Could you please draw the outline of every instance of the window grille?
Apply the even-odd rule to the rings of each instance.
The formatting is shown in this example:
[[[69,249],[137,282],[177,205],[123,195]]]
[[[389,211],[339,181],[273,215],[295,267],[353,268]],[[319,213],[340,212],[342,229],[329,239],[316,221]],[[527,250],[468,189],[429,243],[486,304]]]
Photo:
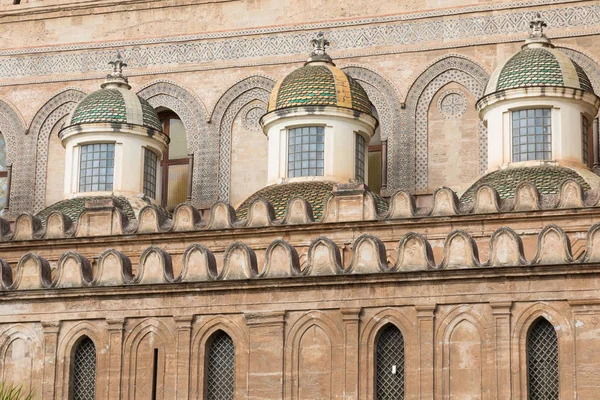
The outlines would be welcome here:
[[[72,400],[95,400],[96,365],[96,351],[95,346],[92,340],[86,337],[79,344],[75,353],[73,369],[72,388]]]
[[[146,196],[155,199],[156,197],[157,167],[158,161],[158,156],[152,151],[146,148],[144,152],[144,168],[143,191]]]
[[[113,187],[114,163],[114,144],[101,143],[103,144],[91,144],[81,146],[79,184],[79,192],[108,191],[112,191]]]
[[[296,128],[288,130],[288,177],[319,176],[324,176],[324,127],[304,127],[302,128]]]
[[[404,343],[403,336],[399,329],[393,325],[389,325],[382,330],[377,343],[376,366],[376,400],[400,400],[404,399],[405,386],[404,365]]]
[[[551,109],[529,109],[529,110],[512,111],[512,128],[513,162],[533,160],[547,160],[551,159]]]
[[[532,326],[527,339],[527,356],[529,400],[559,400],[558,340],[556,333],[552,324],[546,320],[542,318]]]
[[[218,331],[213,336],[208,348],[206,381],[207,393],[206,400],[226,400],[234,398],[235,366],[235,348],[232,340],[227,334],[222,331]]]
[[[588,137],[589,137],[588,133],[589,129],[588,120],[585,116],[582,116],[582,153],[583,163],[587,165],[588,165],[589,159],[589,148]]]
[[[365,173],[364,168],[365,170],[365,142],[364,138],[360,135],[356,133],[355,156],[355,174],[356,180],[360,182],[364,182]]]

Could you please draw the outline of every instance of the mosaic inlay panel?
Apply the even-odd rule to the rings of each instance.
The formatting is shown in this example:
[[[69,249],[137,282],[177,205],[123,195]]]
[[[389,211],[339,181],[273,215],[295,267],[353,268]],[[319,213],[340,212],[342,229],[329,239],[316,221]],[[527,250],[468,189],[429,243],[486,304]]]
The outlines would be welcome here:
[[[467,99],[465,95],[461,91],[457,90],[447,90],[442,93],[439,98],[437,104],[437,109],[439,113],[447,119],[457,119],[463,116],[467,110]]]

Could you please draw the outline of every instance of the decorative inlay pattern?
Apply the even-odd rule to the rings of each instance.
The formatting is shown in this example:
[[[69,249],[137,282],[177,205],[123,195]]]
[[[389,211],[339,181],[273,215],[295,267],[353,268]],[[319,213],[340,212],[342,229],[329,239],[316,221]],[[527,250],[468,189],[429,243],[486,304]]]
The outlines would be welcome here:
[[[461,44],[484,37],[514,35],[526,32],[532,17],[532,11],[511,11],[503,13],[469,16],[463,15],[436,20],[427,19],[390,22],[384,18],[372,19],[372,24],[355,27],[341,27],[330,31],[328,37],[333,44],[332,50],[347,53],[351,50],[373,47],[411,45],[429,42],[441,43],[461,39]],[[154,44],[161,40],[149,41],[147,45],[138,45],[124,49],[124,57],[131,68],[142,68],[178,64],[195,64],[208,62],[306,54],[313,32],[301,30],[290,32],[273,33],[269,35],[251,36],[211,40],[186,37],[186,42],[177,42],[185,38],[170,38],[169,43]],[[0,60],[0,77],[5,78],[21,76],[38,76],[69,73],[94,72],[103,71],[106,65],[114,56],[114,50],[89,50],[64,53],[53,49],[51,54],[38,55],[10,56]],[[569,28],[587,29],[600,24],[600,4],[593,4],[547,9],[540,12],[552,29]],[[132,44],[126,43],[113,43],[113,46],[126,46]],[[322,29],[315,25],[305,29]]]
[[[468,101],[464,93],[458,90],[447,90],[442,93],[439,98],[437,104],[437,111],[447,119],[457,119],[463,116],[467,110],[467,105]]]
[[[243,114],[242,122],[245,128],[250,131],[261,131],[262,129],[260,125],[260,118],[267,112],[266,105],[263,103],[255,102],[257,103],[252,103],[245,107],[241,112],[242,116]]]
[[[30,211],[34,192],[33,182],[28,180],[34,176],[35,172],[35,164],[33,161],[35,154],[35,144],[32,143],[31,136],[25,136],[25,123],[20,114],[12,106],[5,102],[0,100],[0,131],[4,137],[7,151],[7,157],[6,162],[7,166],[12,165],[12,177],[10,197],[10,215],[17,215]]]

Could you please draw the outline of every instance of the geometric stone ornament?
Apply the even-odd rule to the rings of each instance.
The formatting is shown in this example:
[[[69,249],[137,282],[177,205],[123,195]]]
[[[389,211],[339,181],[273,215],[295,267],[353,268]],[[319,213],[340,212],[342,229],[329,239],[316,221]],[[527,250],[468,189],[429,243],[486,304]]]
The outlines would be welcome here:
[[[239,242],[235,242],[229,245],[224,254],[224,259],[223,268],[220,279],[225,280],[254,279],[258,277],[257,259],[254,251],[244,243]]]
[[[480,267],[480,264],[477,245],[469,234],[461,230],[455,230],[448,235],[445,241],[443,259],[440,268],[445,269]]]
[[[312,276],[329,275],[340,275],[346,273],[341,262],[341,257],[339,247],[332,241],[325,237],[318,237],[310,244],[308,251],[306,271],[306,275]]]
[[[137,234],[146,233],[155,233],[169,231],[172,225],[172,221],[170,220],[165,212],[153,205],[147,205],[140,210],[138,217],[138,227],[136,231]]]
[[[28,253],[22,257],[17,265],[13,279],[13,283],[9,289],[24,290],[30,290],[50,288],[52,284],[51,271],[51,267],[47,260],[33,253]]]
[[[180,280],[184,282],[189,282],[212,281],[219,278],[217,268],[216,261],[213,253],[206,247],[200,244],[191,244],[185,251],[183,255],[183,264],[180,276]]]
[[[580,184],[572,179],[567,179],[562,182],[560,189],[560,198],[558,208],[580,208],[584,207],[583,200],[583,191]]]
[[[377,238],[368,234],[363,234],[357,238],[353,245],[352,252],[352,257],[350,265],[346,271],[346,273],[352,273],[356,274],[371,273],[386,272],[390,271],[387,264],[387,260],[386,249],[383,243]]]
[[[107,249],[98,257],[96,274],[94,281],[99,286],[117,286],[134,283],[134,279],[132,271],[132,264],[130,258],[119,251],[114,249]]]
[[[256,198],[249,207],[247,220],[246,221],[245,227],[265,227],[272,226],[275,219],[275,212],[273,206],[266,199],[262,198]]]
[[[283,221],[283,225],[309,224],[314,222],[313,212],[310,204],[304,199],[300,197],[294,197],[289,199],[287,205]]]
[[[389,210],[386,216],[386,219],[397,219],[408,218],[413,217],[416,213],[416,205],[414,197],[409,192],[398,190],[391,196]]]
[[[91,285],[93,280],[91,263],[85,257],[75,252],[70,251],[63,254],[58,263],[56,274],[53,284],[53,287],[58,288],[83,287]]]
[[[489,267],[512,266],[518,266],[527,264],[524,254],[523,246],[521,238],[511,229],[507,227],[501,227],[494,232],[490,239],[490,246],[489,259],[485,265]]]
[[[173,212],[173,223],[172,230],[175,232],[188,231],[192,231],[197,230],[201,228],[201,217],[200,213],[196,208],[189,204],[185,203],[182,203],[177,206]]]
[[[436,268],[433,257],[432,247],[425,237],[415,232],[409,232],[401,238],[398,245],[397,258],[395,270],[402,271],[411,271],[432,269]]]
[[[138,284],[146,284],[169,283],[176,281],[173,276],[173,270],[171,257],[169,253],[155,246],[151,246],[145,250],[140,257],[139,266],[133,283]]]
[[[74,234],[74,226],[70,218],[63,214],[57,211],[55,211],[48,215],[46,219],[46,226],[45,231],[43,237],[45,239],[50,239],[63,238],[71,236]]]
[[[588,230],[585,251],[584,255],[581,262],[588,263],[596,262],[600,262],[600,223],[596,223]]]
[[[29,240],[39,237],[42,233],[42,224],[40,219],[33,215],[29,214],[22,214],[18,216],[15,222],[14,232],[12,237],[12,241]]]
[[[468,101],[465,95],[462,91],[458,90],[446,90],[439,96],[437,104],[437,110],[444,118],[449,119],[457,119],[463,116],[467,110],[467,105]]]
[[[458,214],[458,198],[455,192],[450,189],[446,187],[442,187],[435,190],[433,195],[433,199],[434,203],[432,211],[430,215],[433,216],[450,216]]]
[[[210,208],[209,220],[206,229],[210,230],[225,229],[232,229],[236,220],[236,215],[235,211],[232,206],[226,203],[221,202],[217,202]]]
[[[531,264],[537,265],[564,264],[573,262],[570,241],[568,237],[562,229],[556,225],[552,224],[545,227],[538,236],[537,253]]]
[[[513,211],[525,211],[538,210],[540,209],[539,196],[539,192],[536,186],[529,182],[522,182],[515,188],[515,202],[514,206]]]
[[[496,190],[492,187],[486,184],[485,184],[476,189],[475,200],[473,209],[472,214],[478,214],[495,213],[499,212],[500,198]]]
[[[303,274],[300,268],[299,257],[296,249],[284,240],[279,239],[272,242],[267,249],[265,255],[265,265],[263,270],[260,275],[261,278],[276,278],[294,276],[301,276]]]

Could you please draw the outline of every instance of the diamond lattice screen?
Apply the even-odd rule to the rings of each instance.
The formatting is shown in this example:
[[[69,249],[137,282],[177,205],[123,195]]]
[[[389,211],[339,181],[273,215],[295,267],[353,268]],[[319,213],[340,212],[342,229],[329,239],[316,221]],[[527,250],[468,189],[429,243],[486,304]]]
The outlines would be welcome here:
[[[532,327],[528,337],[527,348],[528,372],[529,400],[559,400],[558,345],[557,336],[554,327],[546,319],[541,319]]]
[[[79,345],[76,351],[74,359],[73,378],[73,384],[72,388],[73,400],[95,400],[96,364],[96,351],[95,346],[92,340],[86,337]]]
[[[377,345],[376,366],[376,400],[404,400],[404,343],[402,334],[399,329],[392,325],[390,325],[381,332]]]
[[[233,341],[226,333],[220,331],[215,334],[208,350],[207,367],[207,400],[224,400],[233,399],[234,391],[234,382],[235,376],[234,372],[235,356],[235,351]]]

